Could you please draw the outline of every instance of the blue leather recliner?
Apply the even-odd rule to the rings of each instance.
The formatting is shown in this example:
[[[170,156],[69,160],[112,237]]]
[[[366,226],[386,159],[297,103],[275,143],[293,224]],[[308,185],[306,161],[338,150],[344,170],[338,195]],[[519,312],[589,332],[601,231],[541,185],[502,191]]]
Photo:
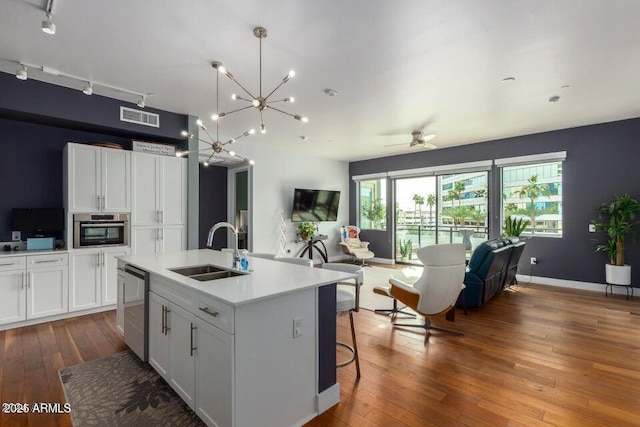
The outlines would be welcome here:
[[[514,280],[518,262],[524,248],[524,242],[515,243],[506,238],[500,238],[487,241],[477,246],[472,255],[468,265],[468,270],[465,275],[464,282],[466,287],[458,302],[457,306],[479,307],[503,290],[504,286],[510,284]],[[513,257],[514,249],[517,256]]]

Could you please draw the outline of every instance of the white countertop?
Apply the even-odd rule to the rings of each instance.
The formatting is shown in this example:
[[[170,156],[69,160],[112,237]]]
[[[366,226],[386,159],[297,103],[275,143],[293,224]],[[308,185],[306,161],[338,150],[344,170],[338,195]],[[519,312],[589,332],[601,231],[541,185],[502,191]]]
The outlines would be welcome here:
[[[152,255],[116,257],[119,259],[142,269],[152,274],[158,275],[173,282],[217,299],[234,306],[240,305],[308,288],[313,288],[357,277],[353,274],[339,272],[318,268],[312,268],[278,261],[259,258],[249,257],[249,274],[204,282],[193,279],[171,271],[170,269],[208,264],[228,269],[232,264],[232,254],[208,249],[200,249]]]
[[[29,255],[42,255],[55,254],[66,253],[70,252],[66,249],[49,249],[45,250],[20,250],[4,251],[0,252],[0,257],[22,256]]]

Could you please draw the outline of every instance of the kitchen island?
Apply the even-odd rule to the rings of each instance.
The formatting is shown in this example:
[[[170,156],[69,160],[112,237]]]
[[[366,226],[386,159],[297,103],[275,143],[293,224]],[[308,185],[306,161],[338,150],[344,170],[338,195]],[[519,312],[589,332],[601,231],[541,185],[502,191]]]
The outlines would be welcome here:
[[[148,314],[149,363],[208,425],[231,426],[290,426],[303,424],[339,401],[339,387],[335,378],[335,349],[336,283],[354,276],[349,274],[250,257],[249,273],[213,280],[201,281],[187,275],[210,266],[231,270],[233,254],[205,249],[146,256],[129,256],[120,258],[118,266],[122,269],[127,264],[148,272],[149,281]],[[182,270],[183,274],[174,270],[199,266],[198,268]],[[117,298],[124,301],[124,294]]]

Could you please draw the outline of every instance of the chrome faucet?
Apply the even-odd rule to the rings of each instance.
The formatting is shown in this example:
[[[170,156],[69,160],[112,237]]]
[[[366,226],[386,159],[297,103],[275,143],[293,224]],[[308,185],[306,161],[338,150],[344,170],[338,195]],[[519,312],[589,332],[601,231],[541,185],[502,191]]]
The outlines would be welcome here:
[[[231,224],[227,222],[218,222],[209,230],[207,240],[206,247],[211,248],[213,241],[214,233],[219,229],[224,227],[230,229],[233,233],[234,236],[233,267],[236,268],[238,267],[240,261],[240,257],[238,249],[238,233],[235,227]]]

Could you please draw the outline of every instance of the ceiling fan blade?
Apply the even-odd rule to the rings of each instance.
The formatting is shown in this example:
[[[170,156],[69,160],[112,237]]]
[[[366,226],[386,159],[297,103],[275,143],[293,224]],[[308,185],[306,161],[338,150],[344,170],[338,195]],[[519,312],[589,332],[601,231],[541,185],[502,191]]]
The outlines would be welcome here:
[[[436,145],[428,143],[422,143],[421,146],[426,149],[434,149],[439,148]]]
[[[395,144],[385,145],[382,147],[388,147],[403,146],[408,144],[405,142],[403,143]]]

